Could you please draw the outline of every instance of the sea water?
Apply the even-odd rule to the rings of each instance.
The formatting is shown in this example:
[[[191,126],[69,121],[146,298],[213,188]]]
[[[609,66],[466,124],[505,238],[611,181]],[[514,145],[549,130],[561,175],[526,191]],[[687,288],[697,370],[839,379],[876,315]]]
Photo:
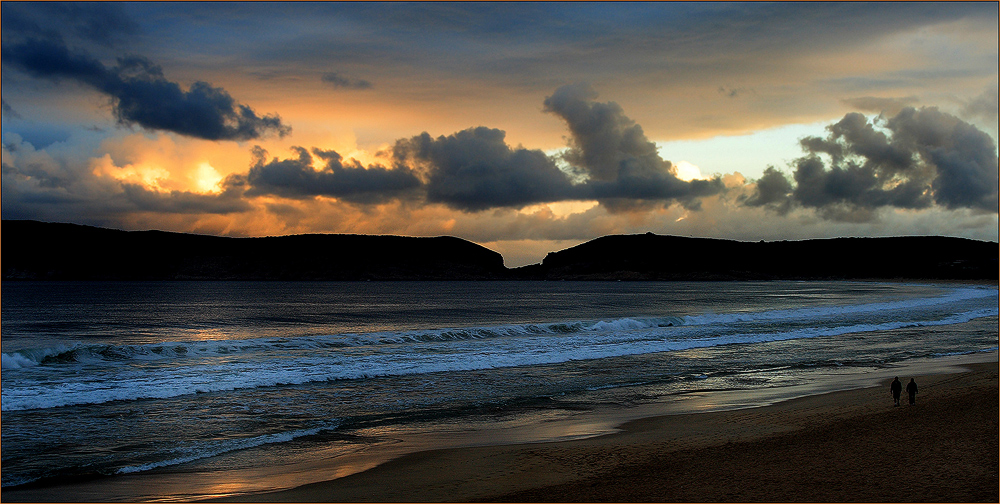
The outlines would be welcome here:
[[[417,425],[480,423],[541,412],[583,411],[604,405],[626,408],[696,391],[757,389],[801,385],[812,369],[890,366],[913,359],[997,350],[998,292],[993,286],[839,282],[46,282],[5,282],[2,286],[2,482],[4,488],[177,469],[193,463],[208,465],[223,456],[249,464],[276,463],[313,449],[362,443],[370,433]]]

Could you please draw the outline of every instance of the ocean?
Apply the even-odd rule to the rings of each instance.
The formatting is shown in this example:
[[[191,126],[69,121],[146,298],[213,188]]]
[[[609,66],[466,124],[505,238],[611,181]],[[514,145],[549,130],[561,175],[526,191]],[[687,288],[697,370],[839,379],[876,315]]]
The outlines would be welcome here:
[[[353,452],[403,430],[508,423],[517,418],[554,418],[606,407],[625,408],[664,403],[698,392],[779,389],[806,384],[817,370],[886,368],[915,360],[998,350],[998,291],[994,286],[843,282],[4,282],[2,286],[2,483],[4,490],[171,471],[255,468],[261,472],[321,450],[328,459]]]

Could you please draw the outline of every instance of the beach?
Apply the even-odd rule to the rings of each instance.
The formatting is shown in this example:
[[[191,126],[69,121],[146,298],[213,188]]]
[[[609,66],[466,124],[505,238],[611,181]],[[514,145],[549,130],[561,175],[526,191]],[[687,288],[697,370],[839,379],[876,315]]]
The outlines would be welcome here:
[[[274,492],[246,493],[248,475],[235,472],[184,470],[4,491],[5,502],[116,501],[135,486],[177,501],[189,487],[188,500],[203,500],[214,492],[220,502],[625,502],[629,501],[696,502],[812,501],[817,502],[995,502],[998,498],[998,373],[997,352],[920,361],[883,371],[877,385],[799,397],[757,407],[717,410],[738,404],[723,391],[698,395],[685,408],[704,407],[709,411],[644,417],[625,422],[612,433],[563,441],[486,445],[436,449],[432,447],[504,439],[498,432],[466,433],[464,440],[425,436],[408,444],[426,449],[405,453],[405,449],[354,466],[342,458],[327,460],[318,471],[344,476]],[[921,388],[912,407],[904,394],[900,406],[894,406],[888,390],[891,372],[915,379]],[[281,475],[257,473],[258,479],[281,485]],[[607,418],[589,424],[590,429],[607,430]],[[618,411],[619,419],[646,413]],[[853,372],[848,387],[864,378]],[[923,368],[930,374],[912,373]]]
[[[280,492],[238,497],[232,501],[279,502],[419,502],[480,501],[539,502],[694,501],[717,502],[789,501],[996,502],[998,495],[998,369],[996,361],[967,365],[967,372],[914,376],[921,388],[915,405],[892,406],[887,380],[878,386],[804,397],[758,408],[661,416],[628,422],[619,433],[585,439],[551,443],[475,447],[428,451],[406,455],[362,473]]]
[[[661,284],[561,283],[442,284],[422,296],[420,310],[405,301],[425,290],[421,284],[182,284],[153,287],[131,283],[109,284],[96,292],[76,284],[4,286],[24,303],[5,307],[3,502],[179,502],[212,500],[298,502],[491,501],[997,501],[997,291],[985,287],[855,283]],[[37,310],[31,299],[79,288],[52,308],[67,320],[65,335],[80,339],[71,345],[40,343],[34,330],[50,316]],[[894,407],[887,388],[894,375],[920,384],[917,404]],[[156,324],[108,323],[145,310],[148,304],[162,314]],[[285,300],[241,311],[244,301],[259,297]],[[124,303],[139,291],[147,304]],[[353,312],[377,299],[368,312]]]

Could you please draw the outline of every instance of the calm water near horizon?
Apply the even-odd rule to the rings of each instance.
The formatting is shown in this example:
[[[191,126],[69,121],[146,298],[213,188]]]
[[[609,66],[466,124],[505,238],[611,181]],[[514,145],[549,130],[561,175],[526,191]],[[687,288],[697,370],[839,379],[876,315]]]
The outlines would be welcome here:
[[[176,469],[226,456],[227,464],[275,464],[317,447],[342,446],[348,451],[372,433],[422,423],[488,422],[526,412],[585,411],[605,404],[626,407],[698,390],[749,390],[800,385],[814,369],[888,366],[914,359],[997,350],[998,293],[995,286],[838,282],[141,282],[4,282],[2,286],[2,483],[5,488],[72,477],[91,478]]]

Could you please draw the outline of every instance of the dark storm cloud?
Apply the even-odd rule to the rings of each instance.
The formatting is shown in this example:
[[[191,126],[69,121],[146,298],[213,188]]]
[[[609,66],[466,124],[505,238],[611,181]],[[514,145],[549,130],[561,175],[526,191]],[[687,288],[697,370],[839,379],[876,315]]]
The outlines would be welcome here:
[[[641,128],[628,118],[617,104],[593,102],[594,94],[587,87],[569,86],[560,89],[545,102],[547,110],[567,119],[572,135],[572,143],[564,158],[574,165],[575,174],[559,168],[556,159],[541,151],[507,145],[504,131],[485,127],[470,128],[447,136],[433,137],[427,133],[397,141],[391,150],[392,169],[377,165],[362,167],[356,160],[346,164],[336,152],[295,148],[296,157],[266,160],[266,151],[255,149],[253,166],[241,180],[233,179],[227,183],[245,183],[247,197],[266,194],[299,199],[328,196],[364,204],[419,197],[428,203],[438,203],[465,212],[476,212],[496,208],[519,208],[533,204],[575,200],[597,200],[609,208],[629,208],[635,204],[679,202],[690,209],[698,208],[698,197],[720,193],[722,186],[720,179],[685,182],[671,173],[671,164],[658,156],[655,145],[646,138]],[[322,170],[313,169],[314,155],[326,163]]]
[[[15,44],[3,44],[2,61],[36,77],[58,81],[69,80],[89,86],[110,97],[114,114],[119,123],[172,132],[187,136],[209,140],[249,140],[273,133],[283,136],[291,130],[275,115],[258,116],[250,107],[236,102],[225,90],[200,81],[193,83],[188,91],[183,91],[178,84],[167,80],[164,76],[161,68],[143,57],[133,56],[119,58],[117,66],[110,68],[86,54],[73,52],[64,44],[59,41],[31,38]]]
[[[909,149],[892,142],[884,132],[876,130],[873,124],[869,123],[866,117],[859,113],[849,113],[840,121],[828,127],[830,134],[826,141],[813,136],[803,140],[803,145],[806,150],[812,152],[825,152],[831,155],[835,164],[842,163],[844,155],[855,155],[865,160],[865,164],[871,166],[873,171],[877,171],[885,178],[914,168],[913,154]]]
[[[646,137],[641,127],[625,115],[621,107],[615,102],[596,102],[597,93],[586,84],[575,84],[561,87],[544,101],[544,110],[560,117],[566,122],[571,133],[570,148],[562,157],[588,177],[582,188],[593,199],[681,200],[694,204],[694,198],[719,193],[723,187],[719,177],[709,181],[684,181],[677,178],[670,163],[659,156],[656,145]]]
[[[721,179],[688,181],[679,180],[672,171],[672,164],[659,157],[655,144],[646,138],[641,127],[628,118],[618,104],[595,102],[596,94],[588,85],[563,86],[544,101],[545,110],[565,119],[570,130],[570,148],[560,156],[571,166],[564,170],[557,165],[557,159],[540,151],[508,146],[504,131],[484,127],[472,128],[447,136],[432,137],[427,133],[397,142],[392,151],[396,164],[412,166],[424,175],[426,200],[432,203],[442,203],[454,209],[470,212],[503,207],[518,208],[533,204],[575,200],[597,200],[608,209],[626,209],[645,204],[679,202],[689,208],[698,209],[700,197],[719,193],[722,189]]]
[[[888,121],[887,127],[895,133],[894,138],[920,155],[925,162],[937,170],[932,183],[935,201],[948,208],[975,208],[996,212],[998,204],[998,162],[996,146],[991,137],[974,126],[935,108],[910,109],[904,110]]]
[[[905,108],[889,120],[870,122],[860,113],[849,113],[840,121],[827,127],[829,134],[826,138],[807,137],[800,142],[807,155],[792,162],[794,187],[776,170],[771,169],[758,181],[756,192],[743,203],[750,206],[766,206],[784,212],[793,204],[816,209],[824,217],[836,220],[863,221],[874,218],[874,210],[883,207],[922,209],[936,204],[949,209],[965,208],[996,212],[998,203],[998,169],[996,145],[989,136],[972,125],[932,107],[918,109]]]
[[[73,54],[62,42],[35,38],[14,44],[4,44],[1,53],[3,63],[13,65],[36,77],[46,78],[54,80],[67,79],[75,80],[94,87],[99,87],[111,78],[109,70],[98,60],[82,54]]]
[[[322,81],[331,85],[336,88],[352,89],[359,90],[365,90],[373,88],[372,83],[366,80],[360,79],[353,79],[343,76],[336,72],[327,72],[320,77]]]
[[[760,206],[768,208],[776,212],[780,215],[786,215],[792,208],[790,196],[794,187],[785,175],[770,165],[765,169],[761,178],[757,181],[755,193],[742,202],[749,206]]]
[[[571,166],[564,170],[557,165],[557,159],[540,151],[508,146],[504,131],[484,127],[472,128],[447,136],[432,137],[427,133],[397,142],[392,152],[397,164],[413,166],[424,175],[426,200],[469,212],[505,207],[518,208],[533,204],[575,200],[596,200],[610,209],[626,209],[649,202],[666,203],[677,201],[689,208],[698,209],[699,197],[715,194],[723,190],[720,179],[687,181],[679,180],[672,171],[671,163],[660,158],[655,144],[646,138],[641,127],[628,118],[618,104],[595,102],[596,94],[589,86],[581,84],[562,87],[544,101],[545,110],[565,119],[570,130],[570,148],[560,156]]]
[[[4,188],[3,209],[4,218],[18,218],[62,221],[75,218],[88,219],[130,212],[152,212],[160,214],[217,214],[221,215],[244,212],[251,209],[251,205],[235,193],[217,195],[192,193],[187,191],[172,191],[165,193],[150,190],[134,184],[121,183],[116,191],[95,191],[78,183],[58,187],[44,186],[32,188],[13,183]]]
[[[357,203],[378,203],[402,196],[420,186],[420,181],[410,169],[402,166],[387,168],[378,165],[362,166],[355,160],[345,163],[338,153],[313,148],[312,153],[301,147],[293,147],[299,157],[282,160],[277,158],[267,161],[267,152],[256,146],[253,150],[254,163],[246,176],[247,195],[252,196],[268,194],[297,199],[305,199],[321,196],[334,197]],[[313,169],[313,155],[326,162],[324,167],[318,171]]]
[[[655,172],[669,170],[671,164],[660,159],[655,144],[647,140],[640,126],[624,115],[622,108],[614,102],[602,103],[593,101],[598,95],[588,84],[577,84],[562,86],[544,101],[544,110],[560,117],[566,122],[571,134],[570,150],[564,156],[568,162],[585,170],[592,180],[609,181],[616,180],[621,172],[629,163],[638,169]]]
[[[552,159],[539,150],[529,150],[521,147],[512,148],[505,143],[505,131],[481,127],[464,130],[448,136],[433,138],[427,133],[397,142],[392,152],[398,163],[410,163],[423,167],[427,179],[425,188],[427,200],[433,203],[442,203],[452,208],[467,211],[476,211],[499,207],[520,207],[537,203],[558,201],[571,198],[573,189],[566,174],[559,170]]]
[[[239,191],[232,187],[228,187],[222,194],[201,194],[184,191],[171,191],[167,193],[152,191],[139,185],[127,183],[121,184],[125,199],[139,211],[173,214],[226,214],[243,212],[251,209],[250,204],[242,198]]]

